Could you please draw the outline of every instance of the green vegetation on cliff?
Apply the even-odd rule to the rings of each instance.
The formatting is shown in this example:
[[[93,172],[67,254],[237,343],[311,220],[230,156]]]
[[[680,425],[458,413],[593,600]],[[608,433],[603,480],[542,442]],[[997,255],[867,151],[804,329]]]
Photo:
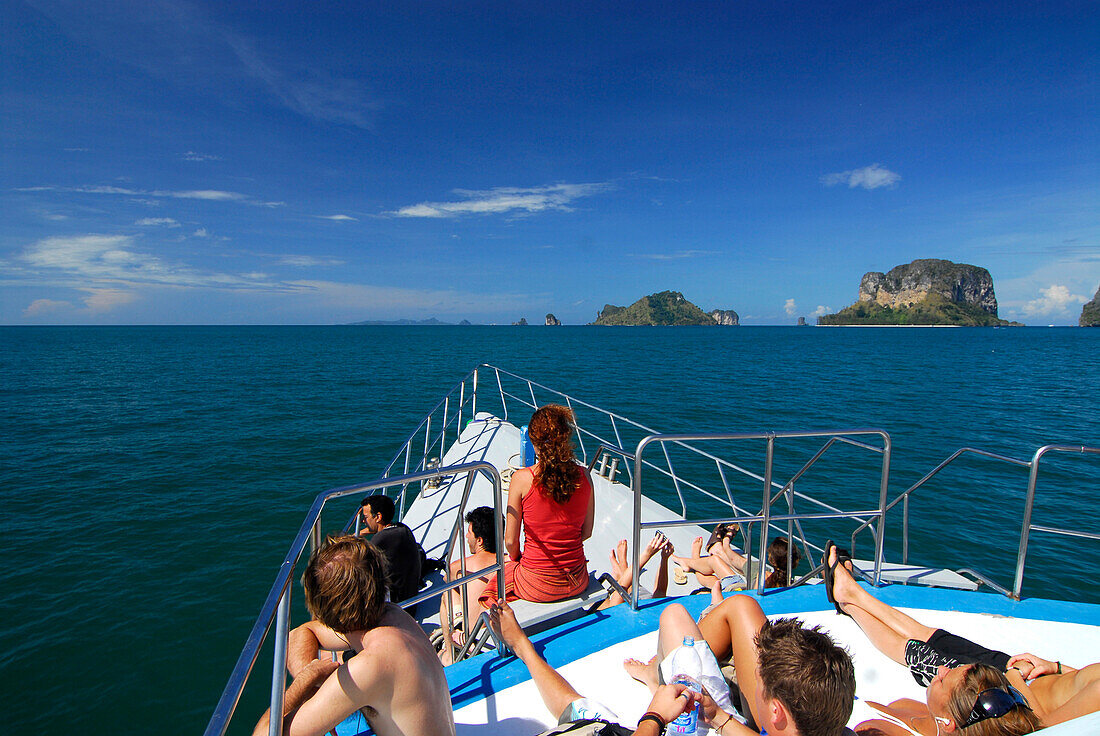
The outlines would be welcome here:
[[[1079,320],[1079,326],[1086,327],[1100,327],[1100,289],[1099,287],[1093,299],[1084,305]]]
[[[594,325],[629,326],[681,326],[688,325],[717,326],[717,322],[700,308],[684,298],[680,292],[664,291],[641,298],[627,308],[608,304],[598,315]]]
[[[953,302],[937,294],[929,294],[924,300],[909,307],[890,308],[868,301],[857,302],[837,313],[823,316],[818,319],[819,325],[934,325],[989,326],[1018,325],[990,314],[979,307]]]

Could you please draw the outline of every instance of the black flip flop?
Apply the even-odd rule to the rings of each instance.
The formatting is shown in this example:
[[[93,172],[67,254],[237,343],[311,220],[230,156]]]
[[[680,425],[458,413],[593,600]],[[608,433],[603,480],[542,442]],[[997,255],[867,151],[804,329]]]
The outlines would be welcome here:
[[[832,540],[828,540],[825,544],[822,561],[823,566],[822,575],[828,601],[833,604],[838,614],[847,615],[836,600],[833,594],[834,580],[834,571],[836,566],[840,564],[840,552],[838,548],[837,560],[830,566],[829,561],[830,551],[837,547]]]

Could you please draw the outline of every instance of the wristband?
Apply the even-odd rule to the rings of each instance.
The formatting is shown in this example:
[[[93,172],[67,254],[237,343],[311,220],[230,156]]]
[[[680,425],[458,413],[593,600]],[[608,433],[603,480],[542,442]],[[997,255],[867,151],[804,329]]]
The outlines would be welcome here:
[[[652,711],[648,711],[639,720],[637,725],[639,728],[644,721],[653,721],[658,727],[658,733],[663,735],[665,733],[665,729],[667,725],[666,721],[658,714]]]
[[[1058,661],[1057,664],[1057,674],[1062,674],[1062,667],[1060,661]]]
[[[727,714],[727,718],[721,725],[717,726],[714,730],[720,733],[726,724],[727,725],[732,719],[732,714]]]

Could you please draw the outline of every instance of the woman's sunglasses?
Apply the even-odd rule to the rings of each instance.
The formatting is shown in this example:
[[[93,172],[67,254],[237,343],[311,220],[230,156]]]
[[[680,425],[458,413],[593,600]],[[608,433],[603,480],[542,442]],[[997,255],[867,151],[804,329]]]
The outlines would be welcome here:
[[[1023,695],[1012,686],[1007,686],[1007,689],[995,688],[985,690],[978,694],[977,698],[969,717],[962,727],[968,727],[983,720],[1002,717],[1015,708],[1020,707],[1031,709]]]

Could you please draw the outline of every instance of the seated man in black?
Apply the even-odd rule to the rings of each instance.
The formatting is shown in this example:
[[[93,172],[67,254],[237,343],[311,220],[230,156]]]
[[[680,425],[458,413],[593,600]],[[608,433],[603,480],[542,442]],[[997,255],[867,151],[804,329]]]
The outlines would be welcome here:
[[[393,521],[395,513],[395,502],[387,496],[378,494],[366,498],[361,501],[362,533],[372,534],[371,542],[380,549],[386,561],[392,602],[399,603],[415,595],[420,589],[422,566],[422,551],[412,532],[406,525]]]

